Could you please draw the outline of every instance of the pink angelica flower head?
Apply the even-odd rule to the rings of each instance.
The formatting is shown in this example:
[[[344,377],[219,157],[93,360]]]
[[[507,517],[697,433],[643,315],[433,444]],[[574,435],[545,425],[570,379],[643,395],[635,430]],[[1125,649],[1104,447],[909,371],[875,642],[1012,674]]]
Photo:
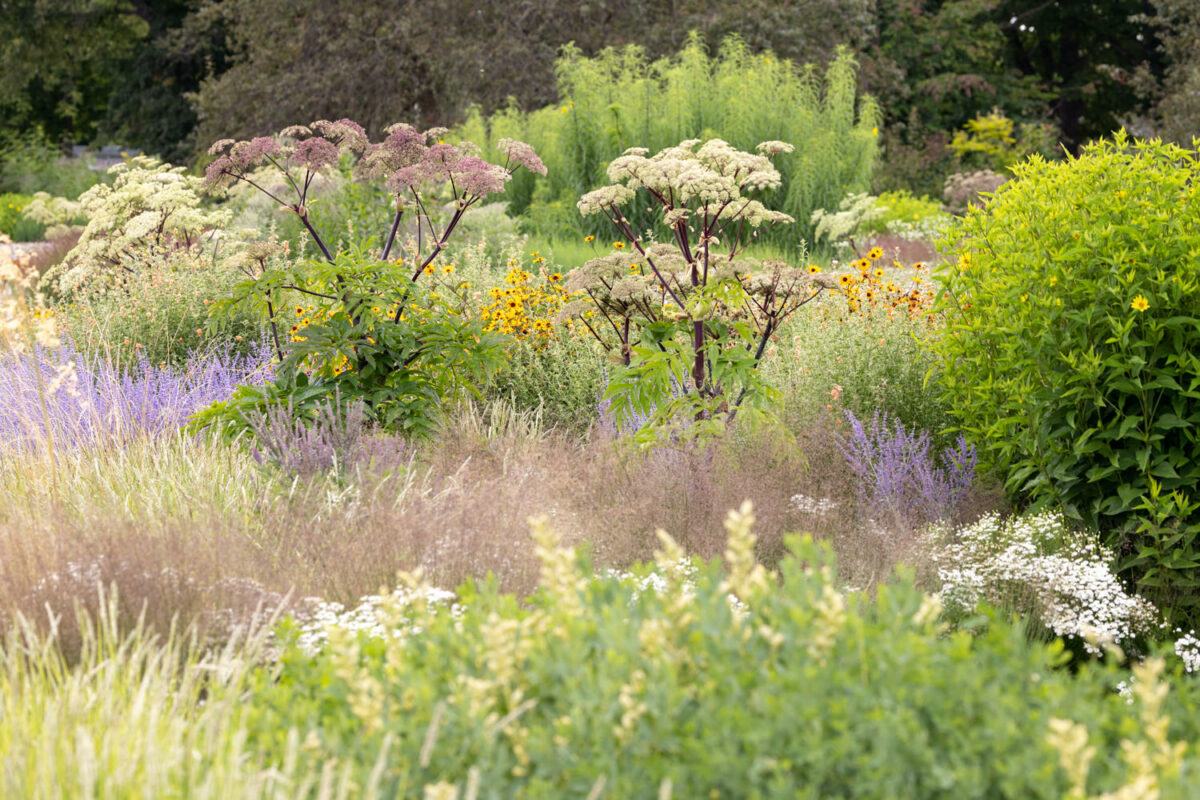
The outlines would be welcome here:
[[[483,159],[475,156],[470,156],[461,159],[456,163],[452,177],[455,185],[461,193],[467,196],[483,197],[489,194],[503,191],[505,183],[512,176],[502,167],[491,164]]]
[[[369,177],[393,176],[397,171],[414,165],[420,160],[426,149],[425,136],[406,123],[398,123],[386,129],[386,138],[380,143],[368,145],[359,166],[359,172]]]
[[[240,141],[234,144],[229,152],[233,168],[241,173],[261,164],[264,160],[281,154],[280,144],[271,137],[257,137],[248,141]]]
[[[209,190],[221,190],[229,186],[235,180],[230,171],[232,162],[228,155],[222,155],[206,167],[204,183],[205,188]]]
[[[309,127],[302,125],[293,125],[284,128],[279,132],[278,136],[294,139],[306,138],[313,135],[312,131]]]
[[[210,147],[207,152],[211,155],[223,154],[227,151],[229,147],[235,143],[235,140],[230,138],[226,138],[215,141]]]
[[[400,193],[407,189],[415,191],[421,186],[429,184],[438,184],[453,180],[456,165],[463,159],[461,151],[454,146],[445,143],[424,148],[416,162],[410,165],[403,166],[390,174],[387,183],[393,191]]]
[[[421,160],[423,167],[432,178],[436,178],[439,171],[443,172],[448,176],[450,172],[463,157],[462,151],[454,145],[443,143],[439,143],[428,147]]]
[[[321,120],[312,123],[311,127],[313,131],[336,144],[340,149],[359,155],[364,153],[368,145],[368,137],[362,126],[350,119],[344,118],[333,122]]]
[[[303,165],[313,172],[321,170],[337,162],[339,155],[339,151],[337,146],[323,137],[316,136],[299,142],[288,159],[290,163]]]
[[[209,148],[212,153],[224,152],[206,168],[204,187],[211,191],[221,191],[234,183],[236,179],[260,164],[267,158],[281,155],[283,151],[278,143],[272,137],[259,137],[248,141],[219,140]]]
[[[388,177],[386,184],[394,193],[401,194],[409,189],[416,191],[424,182],[421,170],[414,165],[397,169]]]
[[[524,142],[503,137],[498,143],[498,149],[506,156],[514,171],[518,166],[523,166],[532,172],[543,175],[547,175],[547,169],[532,147]]]

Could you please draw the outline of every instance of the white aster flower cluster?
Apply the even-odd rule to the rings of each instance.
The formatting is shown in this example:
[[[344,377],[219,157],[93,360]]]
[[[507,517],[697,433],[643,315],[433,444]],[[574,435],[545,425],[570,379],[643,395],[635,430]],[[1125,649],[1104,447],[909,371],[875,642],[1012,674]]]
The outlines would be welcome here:
[[[388,595],[379,594],[360,597],[358,605],[348,609],[342,603],[325,601],[319,598],[307,598],[308,609],[295,616],[300,631],[298,642],[301,648],[310,653],[318,653],[329,639],[329,628],[337,628],[350,634],[364,633],[373,638],[382,638],[387,635],[400,636],[421,632],[410,612],[420,605],[433,615],[446,610],[455,617],[461,616],[463,608],[455,602],[456,594],[439,588],[426,586],[411,587],[401,585]]]
[[[789,499],[789,509],[801,513],[823,516],[836,509],[839,504],[828,498],[813,498],[798,492]]]
[[[1178,638],[1174,644],[1174,651],[1183,663],[1187,672],[1192,673],[1200,671],[1200,638],[1197,637],[1196,632],[1192,630]]]
[[[647,592],[661,595],[670,591],[671,584],[667,576],[659,569],[640,576],[627,571],[609,569],[604,574],[609,579],[617,581],[630,581],[633,586],[633,600],[637,599]],[[696,568],[691,561],[686,559],[679,562],[675,567],[678,583],[683,593],[694,597]]]
[[[933,556],[942,585],[941,596],[945,604],[968,612],[983,602],[1031,613],[1059,637],[1079,637],[1088,651],[1099,655],[1102,642],[1122,643],[1156,631],[1160,621],[1155,607],[1141,597],[1127,593],[1110,567],[1114,555],[1100,545],[1096,534],[1072,532],[1059,514],[1044,513],[1002,521],[998,515],[987,515],[971,525],[951,533],[944,528],[935,528],[931,534],[935,547]]]

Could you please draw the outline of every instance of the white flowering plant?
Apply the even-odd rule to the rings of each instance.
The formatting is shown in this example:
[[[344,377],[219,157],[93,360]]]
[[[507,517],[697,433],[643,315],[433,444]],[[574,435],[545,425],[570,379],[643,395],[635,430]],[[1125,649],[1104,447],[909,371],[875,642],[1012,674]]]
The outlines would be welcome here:
[[[1087,652],[1098,655],[1106,642],[1125,647],[1165,632],[1159,612],[1148,600],[1127,591],[1112,569],[1117,556],[1099,543],[1098,533],[1072,530],[1062,515],[1046,512],[1003,520],[994,513],[954,532],[942,526],[931,529],[932,556],[942,585],[940,595],[947,608],[961,613],[971,613],[982,603],[1033,615],[1054,635],[1079,641]]]
[[[688,140],[650,156],[645,148],[631,148],[609,165],[607,173],[612,184],[585,194],[577,204],[582,215],[603,214],[620,234],[611,253],[590,260],[568,276],[567,288],[584,298],[565,307],[562,314],[578,317],[589,332],[613,353],[619,364],[606,394],[619,424],[641,416],[652,421],[637,434],[644,441],[654,441],[665,432],[692,437],[719,434],[743,407],[759,414],[777,394],[759,375],[756,368],[769,340],[795,311],[815,298],[827,285],[822,276],[781,263],[755,264],[741,258],[748,244],[770,226],[795,222],[790,216],[770,209],[757,197],[780,186],[780,176],[770,157],[793,149],[787,142],[762,142],[756,154],[740,151],[718,138],[705,142]],[[650,197],[651,213],[643,221],[627,217],[622,209],[641,192]],[[655,241],[655,232],[668,231],[669,241]]]
[[[32,214],[40,220],[59,223],[78,217],[86,218],[87,222],[75,247],[70,251],[62,264],[47,274],[47,286],[65,295],[98,282],[128,286],[134,284],[147,263],[182,252],[193,253],[212,241],[229,221],[228,212],[206,207],[201,192],[202,179],[186,175],[184,167],[173,167],[151,156],[137,156],[108,169],[114,177],[112,184],[97,184],[83,194],[77,204],[47,196],[37,197]]]

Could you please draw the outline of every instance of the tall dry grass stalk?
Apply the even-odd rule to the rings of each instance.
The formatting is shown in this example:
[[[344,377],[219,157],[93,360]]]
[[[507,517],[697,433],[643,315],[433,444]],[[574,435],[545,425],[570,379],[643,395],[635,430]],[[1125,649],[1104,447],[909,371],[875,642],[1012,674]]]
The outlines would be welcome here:
[[[278,778],[254,766],[245,747],[246,738],[237,722],[240,688],[265,646],[266,626],[241,631],[218,650],[199,648],[196,638],[172,628],[159,636],[143,623],[121,631],[115,595],[101,596],[97,616],[81,615],[76,664],[68,664],[59,650],[60,629],[45,630],[22,617],[14,619],[0,644],[0,796],[13,798],[153,797],[176,796],[181,787],[189,786],[188,797],[209,798],[263,795]]]
[[[724,513],[749,498],[758,510],[759,557],[770,563],[782,553],[785,533],[809,532],[834,544],[845,579],[864,587],[886,576],[897,561],[919,558],[916,532],[870,528],[861,520],[852,477],[829,432],[816,426],[791,441],[772,431],[746,433],[706,450],[663,450],[636,456],[599,437],[587,441],[542,428],[536,415],[497,406],[466,409],[404,469],[373,472],[369,468],[306,480],[281,477],[257,466],[247,454],[213,441],[182,436],[136,441],[121,448],[86,448],[58,455],[59,493],[46,486],[47,455],[0,459],[0,618],[21,614],[45,628],[53,616],[72,619],[76,604],[94,615],[97,585],[118,587],[120,602],[115,612],[122,626],[167,631],[175,618],[218,641],[259,606],[281,607],[285,597],[350,601],[393,584],[398,570],[422,566],[437,585],[453,588],[468,577],[493,573],[506,591],[528,592],[537,582],[538,567],[527,542],[527,518],[546,513],[569,544],[588,543],[597,566],[621,567],[652,556],[659,526],[674,533],[687,551],[706,558],[722,553]],[[81,646],[65,628],[58,638],[70,650]]]

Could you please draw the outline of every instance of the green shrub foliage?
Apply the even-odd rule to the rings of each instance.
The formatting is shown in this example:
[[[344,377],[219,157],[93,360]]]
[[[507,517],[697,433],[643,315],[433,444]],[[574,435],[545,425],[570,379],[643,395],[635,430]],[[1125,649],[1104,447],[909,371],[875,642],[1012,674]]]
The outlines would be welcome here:
[[[1100,793],[1144,781],[1168,797],[1186,797],[1189,766],[1171,741],[1191,730],[1192,688],[1167,692],[1157,659],[1138,670],[1133,699],[1111,691],[1120,674],[1111,663],[1066,670],[1062,643],[1033,643],[1022,630],[995,618],[978,633],[950,632],[940,618],[940,602],[903,581],[881,586],[871,595],[841,588],[828,551],[797,537],[776,575],[756,563],[749,505],[729,516],[726,564],[693,565],[664,533],[656,564],[635,569],[632,576],[589,576],[573,551],[562,548],[543,520],[534,520],[542,589],[526,603],[498,594],[494,583],[463,586],[452,609],[413,577],[369,613],[326,628],[311,621],[288,637],[278,668],[262,670],[244,702],[248,745],[279,764],[303,742],[304,758],[322,761],[336,756],[346,779],[380,797],[677,798],[1082,798],[1081,785]],[[1122,756],[1147,747],[1154,758]],[[318,796],[315,785],[291,796]]]
[[[695,35],[678,55],[651,62],[641,48],[609,49],[594,58],[583,57],[578,50],[567,48],[557,67],[560,102],[529,114],[510,109],[485,120],[475,115],[463,128],[465,138],[494,142],[507,136],[531,143],[549,166],[548,179],[536,182],[517,174],[506,194],[512,213],[524,214],[530,228],[545,236],[610,234],[602,219],[580,220],[573,206],[582,193],[607,184],[606,166],[630,147],[644,147],[654,153],[686,139],[721,139],[746,152],[762,141],[781,140],[794,145],[795,151],[775,161],[783,180],[764,202],[799,221],[791,230],[773,230],[765,239],[798,253],[802,241],[812,242],[810,218],[816,208],[833,208],[849,192],[866,190],[877,153],[878,110],[870,98],[856,100],[855,61],[848,51],[840,51],[823,75],[810,65],[801,69],[768,53],[755,54],[737,37],[728,38],[714,57]],[[639,219],[648,206],[645,200],[627,210],[629,219]]]
[[[1009,492],[1038,506],[1061,505],[1069,517],[1099,528],[1161,608],[1200,607],[1192,591],[1200,582],[1200,505],[1194,488],[1200,478],[1200,269],[1200,156],[1172,145],[1131,140],[1122,131],[1112,140],[1087,147],[1079,158],[1056,164],[1035,159],[1014,169],[1018,179],[1004,185],[986,207],[972,209],[956,230],[958,262],[946,268],[941,303],[947,327],[934,344],[941,358],[946,399],[963,430],[974,439],[982,455],[1002,471]]]

